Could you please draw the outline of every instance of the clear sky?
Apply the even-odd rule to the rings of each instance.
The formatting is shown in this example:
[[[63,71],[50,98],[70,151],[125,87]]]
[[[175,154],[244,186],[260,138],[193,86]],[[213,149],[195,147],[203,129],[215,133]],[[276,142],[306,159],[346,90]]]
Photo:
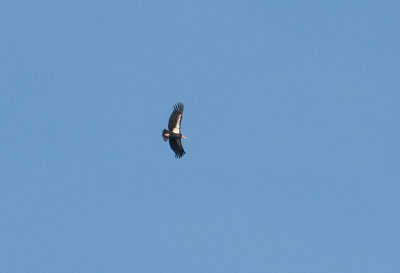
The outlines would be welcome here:
[[[290,273],[294,272],[319,273],[399,273],[400,267],[400,1],[286,1],[151,1],[77,1],[6,1],[0,4],[0,273],[72,273],[105,272],[170,273],[185,272]],[[174,104],[180,100],[185,106],[181,130],[187,137],[183,144],[187,154],[179,161],[161,137]]]

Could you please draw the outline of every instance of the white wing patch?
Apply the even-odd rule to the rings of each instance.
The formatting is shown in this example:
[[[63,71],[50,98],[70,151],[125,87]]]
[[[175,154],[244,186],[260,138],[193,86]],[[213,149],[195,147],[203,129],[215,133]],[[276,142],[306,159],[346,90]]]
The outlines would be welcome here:
[[[179,117],[174,129],[172,131],[177,134],[180,133],[180,126],[182,115],[179,115]]]

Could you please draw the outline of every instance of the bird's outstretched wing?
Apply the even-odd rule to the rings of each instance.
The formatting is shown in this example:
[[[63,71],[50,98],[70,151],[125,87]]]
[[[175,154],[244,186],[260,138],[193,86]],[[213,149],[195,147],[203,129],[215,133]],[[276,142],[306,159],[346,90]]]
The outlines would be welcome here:
[[[175,153],[175,157],[177,158],[181,158],[185,153],[185,152],[182,146],[181,141],[180,139],[172,138],[171,139],[170,137],[169,142],[171,148]]]
[[[174,133],[180,133],[180,129],[184,106],[181,102],[179,102],[174,106],[174,110],[171,115],[169,119],[168,127],[169,131],[171,131]]]

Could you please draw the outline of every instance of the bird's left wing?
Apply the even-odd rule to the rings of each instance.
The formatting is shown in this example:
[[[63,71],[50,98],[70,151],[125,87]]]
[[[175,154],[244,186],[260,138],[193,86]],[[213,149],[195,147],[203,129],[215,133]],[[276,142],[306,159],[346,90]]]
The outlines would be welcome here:
[[[181,158],[185,153],[185,152],[182,146],[181,141],[180,139],[171,138],[170,137],[169,142],[171,148],[175,153],[175,157],[177,158]]]

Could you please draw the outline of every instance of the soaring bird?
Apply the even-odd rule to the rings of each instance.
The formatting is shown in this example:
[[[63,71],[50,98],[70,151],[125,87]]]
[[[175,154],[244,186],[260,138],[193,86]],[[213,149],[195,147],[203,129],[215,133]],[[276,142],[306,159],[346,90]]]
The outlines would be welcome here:
[[[182,135],[180,130],[182,117],[184,109],[184,105],[180,102],[178,102],[178,103],[174,105],[172,114],[170,116],[168,126],[168,130],[164,129],[162,133],[163,140],[166,141],[169,139],[169,143],[171,148],[175,153],[175,157],[177,158],[181,158],[185,153],[185,152],[182,146],[181,139],[182,138],[187,138],[183,135]]]

